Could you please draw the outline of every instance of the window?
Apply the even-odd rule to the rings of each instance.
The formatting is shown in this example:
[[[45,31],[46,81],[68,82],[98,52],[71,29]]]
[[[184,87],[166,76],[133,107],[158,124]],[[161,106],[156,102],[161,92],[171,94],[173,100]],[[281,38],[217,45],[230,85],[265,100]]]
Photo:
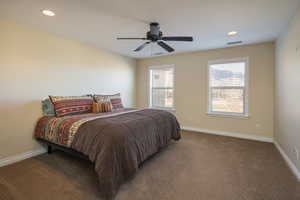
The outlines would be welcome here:
[[[164,109],[174,109],[174,66],[170,65],[166,65],[168,66],[161,66],[149,67],[149,79],[150,81],[149,86],[150,84],[149,93],[149,106],[153,108]]]
[[[241,116],[248,116],[248,78],[248,58],[242,58],[240,59],[221,61],[209,62],[209,97],[208,114],[218,115]]]

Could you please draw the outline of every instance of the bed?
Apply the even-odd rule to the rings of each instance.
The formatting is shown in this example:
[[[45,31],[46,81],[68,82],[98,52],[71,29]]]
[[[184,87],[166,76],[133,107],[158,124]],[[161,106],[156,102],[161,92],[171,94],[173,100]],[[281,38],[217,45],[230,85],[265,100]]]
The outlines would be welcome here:
[[[49,147],[49,152],[51,152],[51,147],[54,146],[66,151],[90,160],[94,165],[95,170],[98,175],[100,193],[106,199],[113,199],[122,183],[133,178],[140,164],[148,158],[170,143],[171,140],[178,140],[181,138],[180,131],[180,126],[175,116],[166,111],[151,109],[143,109],[139,110],[131,109],[121,109],[113,112],[80,114],[61,117],[49,117],[45,116],[39,119],[35,129],[35,138],[46,143]]]

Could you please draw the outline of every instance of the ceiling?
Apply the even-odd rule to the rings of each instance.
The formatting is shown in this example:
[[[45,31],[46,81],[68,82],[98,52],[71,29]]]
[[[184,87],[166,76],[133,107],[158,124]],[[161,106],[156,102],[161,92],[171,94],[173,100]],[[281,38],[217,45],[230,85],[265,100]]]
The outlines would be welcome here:
[[[243,44],[247,44],[275,40],[284,29],[295,12],[300,2],[300,0],[146,0],[44,0],[0,0],[0,17],[12,19],[20,23],[24,23],[34,25],[50,32],[80,40],[105,49],[127,56],[137,58],[151,57],[156,53],[165,52],[156,45],[149,46],[139,52],[132,51],[143,42],[136,40],[124,41],[116,40],[116,37],[145,37],[145,33],[149,30],[149,23],[155,21],[160,23],[161,29],[166,36],[194,36],[194,42],[166,42],[176,49],[174,53],[226,47],[227,42],[242,40]],[[53,17],[48,17],[41,14],[42,9],[48,9],[53,10],[57,15]],[[231,37],[226,36],[228,31],[238,31],[238,35]]]

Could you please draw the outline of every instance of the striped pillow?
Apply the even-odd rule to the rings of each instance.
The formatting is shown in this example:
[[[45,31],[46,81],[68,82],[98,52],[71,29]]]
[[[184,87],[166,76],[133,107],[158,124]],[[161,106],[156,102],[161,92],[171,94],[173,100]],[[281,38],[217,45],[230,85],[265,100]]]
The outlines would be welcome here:
[[[110,101],[112,105],[113,110],[123,109],[124,107],[122,103],[121,94],[119,93],[112,95],[94,95],[93,97],[96,102],[106,101]]]
[[[110,101],[104,101],[100,102],[93,102],[92,111],[93,113],[106,112],[112,112],[112,105]]]
[[[122,103],[121,97],[112,97],[114,98],[110,98],[111,103],[114,110],[123,109],[124,107]]]
[[[116,97],[114,98],[121,97],[120,93],[116,93],[118,94],[108,95],[95,95],[93,96],[94,100],[94,101],[98,102],[105,101],[110,101],[110,98],[112,98]]]
[[[92,111],[92,106],[93,100],[91,96],[49,96],[54,106],[56,117],[60,117],[68,115],[75,114],[90,112]]]

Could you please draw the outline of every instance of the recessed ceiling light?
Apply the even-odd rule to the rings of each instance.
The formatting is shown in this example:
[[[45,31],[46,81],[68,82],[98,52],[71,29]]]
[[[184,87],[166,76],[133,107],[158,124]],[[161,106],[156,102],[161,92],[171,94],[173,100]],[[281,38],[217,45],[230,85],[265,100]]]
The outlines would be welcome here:
[[[55,13],[53,11],[49,10],[42,10],[42,13],[47,16],[55,16]]]
[[[230,31],[232,32],[228,32],[227,35],[229,36],[233,36],[237,34],[239,32],[235,31]]]

